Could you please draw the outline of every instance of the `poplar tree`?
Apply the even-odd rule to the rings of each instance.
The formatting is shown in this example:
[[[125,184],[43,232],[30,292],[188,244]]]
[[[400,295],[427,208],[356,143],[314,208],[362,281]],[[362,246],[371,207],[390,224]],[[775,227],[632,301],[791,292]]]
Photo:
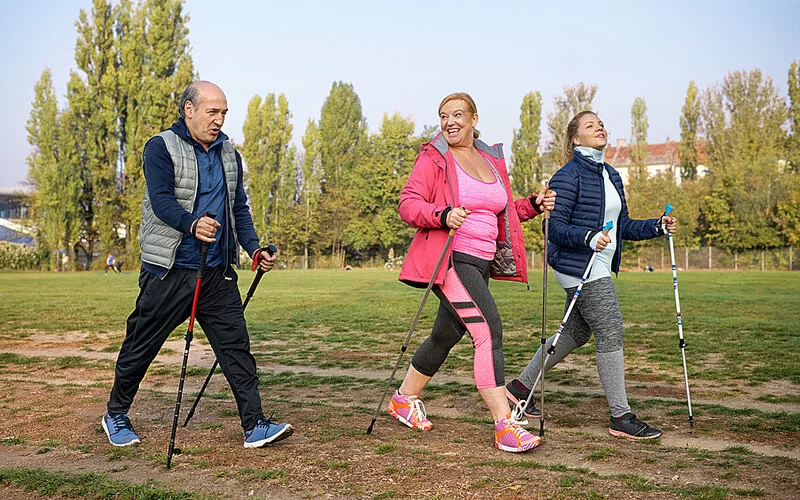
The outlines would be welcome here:
[[[647,137],[649,125],[647,115],[647,109],[645,100],[641,97],[636,97],[631,108],[631,144],[630,149],[631,153],[632,171],[631,180],[635,177],[642,181],[647,180]]]
[[[553,172],[564,164],[562,153],[562,148],[567,126],[570,120],[579,112],[592,109],[592,103],[597,91],[597,84],[588,86],[581,82],[577,85],[564,87],[564,96],[554,96],[553,101],[554,110],[548,116],[548,130],[549,138],[545,148],[544,163],[547,171]]]
[[[321,199],[322,217],[320,228],[324,229],[324,238],[329,249],[334,266],[342,266],[345,259],[343,241],[345,229],[354,215],[351,188],[355,167],[362,158],[367,146],[367,124],[362,112],[361,102],[350,83],[334,82],[330,92],[322,107],[318,126],[319,136],[319,155],[321,174],[321,190],[323,195]]]
[[[684,105],[682,107],[680,119],[680,126],[681,130],[680,141],[679,158],[682,178],[686,180],[692,180],[696,178],[696,168],[698,164],[698,153],[697,146],[700,111],[699,102],[699,91],[694,81],[690,81]]]
[[[302,228],[303,268],[307,270],[310,256],[316,252],[316,247],[319,236],[319,202],[322,188],[320,152],[320,142],[319,129],[313,120],[309,120],[302,140],[304,151],[302,162],[302,188],[300,194],[300,201],[303,207]]]
[[[124,164],[124,173],[121,190],[122,217],[128,230],[127,247],[133,258],[139,259],[139,228],[141,224],[141,204],[144,194],[144,181],[142,167],[142,153],[144,145],[149,137],[169,127],[179,117],[178,106],[181,93],[196,77],[190,52],[187,23],[189,18],[183,11],[183,0],[148,0],[135,6],[128,0],[122,0],[117,8],[117,37],[119,65],[119,86],[118,112],[120,119],[120,147]]]
[[[54,269],[58,264],[57,255],[53,254],[63,243],[64,233],[63,220],[58,197],[59,193],[60,175],[57,146],[58,138],[57,128],[58,108],[50,69],[45,69],[34,88],[35,95],[30,115],[26,127],[29,143],[33,148],[27,159],[29,171],[28,177],[34,189],[31,201],[31,210],[37,233],[37,242],[42,250],[49,254],[50,268]]]
[[[243,150],[244,157],[248,167],[248,182],[251,208],[256,229],[261,238],[270,238],[272,226],[277,223],[280,212],[285,210],[293,200],[296,177],[296,149],[291,144],[292,133],[291,116],[285,95],[276,96],[270,92],[262,101],[259,96],[255,96],[250,100],[243,128],[245,139]]]
[[[520,128],[514,130],[514,135],[512,141],[512,152],[510,173],[512,191],[519,196],[526,196],[538,191],[544,178],[539,150],[541,135],[540,127],[542,98],[540,92],[536,91],[524,95],[520,111]]]
[[[118,175],[120,171],[118,133],[118,119],[116,104],[118,95],[117,68],[114,34],[114,10],[110,2],[103,0],[94,0],[90,18],[82,8],[77,23],[78,37],[76,42],[75,61],[86,79],[83,85],[75,85],[69,95],[69,106],[84,125],[87,141],[82,144],[88,170],[83,178],[85,190],[91,193],[91,211],[84,211],[86,236],[90,246],[87,258],[91,264],[94,239],[99,239],[103,252],[115,252],[120,244],[118,237],[119,222]]]

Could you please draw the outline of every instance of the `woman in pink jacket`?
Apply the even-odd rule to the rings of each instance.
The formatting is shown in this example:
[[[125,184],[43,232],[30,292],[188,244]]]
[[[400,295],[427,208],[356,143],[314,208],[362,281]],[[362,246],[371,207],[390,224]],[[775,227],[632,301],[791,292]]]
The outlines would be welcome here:
[[[400,199],[399,212],[402,219],[418,229],[412,241],[400,274],[400,280],[414,286],[424,287],[430,280],[439,257],[443,252],[450,229],[457,229],[452,245],[435,279],[434,292],[441,301],[431,334],[416,350],[405,378],[389,404],[387,412],[411,428],[430,430],[433,426],[427,418],[419,395],[446,358],[451,348],[469,331],[474,347],[474,372],[477,388],[492,413],[495,424],[495,448],[511,452],[523,452],[538,446],[542,441],[511,421],[505,390],[501,319],[488,287],[489,278],[527,282],[527,268],[521,222],[537,216],[544,206],[551,210],[555,202],[555,193],[545,196],[546,187],[536,196],[513,200],[501,145],[489,146],[478,139],[476,105],[467,93],[455,93],[444,98],[439,107],[441,133],[431,142],[423,145]]]

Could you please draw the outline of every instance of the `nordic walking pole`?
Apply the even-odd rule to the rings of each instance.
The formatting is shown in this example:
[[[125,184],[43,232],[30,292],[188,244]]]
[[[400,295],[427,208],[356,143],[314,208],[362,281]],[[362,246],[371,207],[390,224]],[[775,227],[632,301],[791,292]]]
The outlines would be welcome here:
[[[546,342],[546,322],[547,300],[548,254],[549,223],[550,217],[550,211],[545,208],[543,213],[544,221],[543,269],[543,288],[542,311],[541,344],[541,363],[544,367],[545,359],[544,354]],[[543,437],[545,432],[544,425],[544,410],[545,388],[545,382],[544,371],[542,371],[541,383],[540,424],[539,437]]]
[[[384,401],[403,356],[407,348],[414,330],[422,312],[437,275],[440,267],[456,233],[456,229],[450,229],[445,245],[435,267],[422,299],[421,303],[410,327],[386,386],[370,424],[366,432],[367,435],[371,435],[375,423]]]
[[[666,226],[662,220],[662,227],[664,232],[668,234],[672,270],[677,316],[677,322],[679,337],[679,346],[681,351],[688,408],[688,421],[690,424],[690,428],[693,428],[694,420],[692,411],[685,351],[686,344],[684,339],[680,306],[674,249],[673,236],[671,232],[667,231]],[[665,208],[664,216],[669,215],[674,208],[668,203]]]
[[[193,329],[201,287],[201,283],[205,272],[206,260],[210,244],[209,242],[201,242],[200,251],[200,262],[196,276],[196,283],[187,332],[185,336],[185,346],[177,395],[171,435],[169,444],[166,468],[169,470],[171,466],[171,460],[174,453],[180,453],[181,450],[175,448],[175,438],[179,415],[188,359],[190,345],[193,337]],[[204,216],[214,218],[214,214],[204,214]]]
[[[520,423],[524,422],[524,412],[532,399],[534,390],[540,379],[544,379],[545,366],[551,355],[555,353],[555,348],[568,319],[581,291],[583,286],[591,271],[595,258],[599,252],[594,250],[579,284],[572,298],[562,321],[553,339],[551,346],[547,351],[547,355],[541,365],[540,370],[528,396],[527,400],[518,402],[513,413],[513,419]],[[613,227],[613,221],[607,221],[601,230],[606,236]],[[539,412],[543,415],[543,410]],[[542,350],[545,350],[543,345]]]
[[[210,370],[192,406],[186,417],[183,427],[186,427],[188,423],[193,416],[198,405],[218,365],[218,360],[215,358]],[[255,291],[259,284],[264,272],[259,268],[255,277],[246,295],[246,297],[243,303],[243,313],[246,308]],[[277,251],[277,247],[271,244],[264,249],[271,257]]]

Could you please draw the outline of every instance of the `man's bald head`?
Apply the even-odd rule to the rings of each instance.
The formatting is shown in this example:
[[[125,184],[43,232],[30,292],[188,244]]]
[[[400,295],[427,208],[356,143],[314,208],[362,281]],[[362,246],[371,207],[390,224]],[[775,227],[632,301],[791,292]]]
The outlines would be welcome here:
[[[189,85],[185,90],[180,101],[180,112],[192,137],[207,149],[216,141],[223,126],[228,109],[226,96],[218,86],[208,81],[198,81]]]
[[[189,102],[196,108],[199,106],[200,102],[205,95],[214,94],[221,94],[224,98],[224,93],[220,87],[213,83],[208,81],[199,80],[188,85],[185,89],[179,101],[179,113],[182,118],[186,118],[185,111],[186,103]]]

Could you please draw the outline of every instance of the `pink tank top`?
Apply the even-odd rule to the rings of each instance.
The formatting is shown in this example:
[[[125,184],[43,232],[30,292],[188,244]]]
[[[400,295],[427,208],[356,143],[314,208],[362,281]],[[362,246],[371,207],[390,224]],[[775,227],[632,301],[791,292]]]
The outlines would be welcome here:
[[[456,161],[456,171],[459,193],[459,204],[471,212],[454,236],[452,249],[481,259],[490,261],[494,259],[498,229],[497,216],[507,207],[507,196],[503,185],[495,178],[494,182],[487,183],[469,176]]]

